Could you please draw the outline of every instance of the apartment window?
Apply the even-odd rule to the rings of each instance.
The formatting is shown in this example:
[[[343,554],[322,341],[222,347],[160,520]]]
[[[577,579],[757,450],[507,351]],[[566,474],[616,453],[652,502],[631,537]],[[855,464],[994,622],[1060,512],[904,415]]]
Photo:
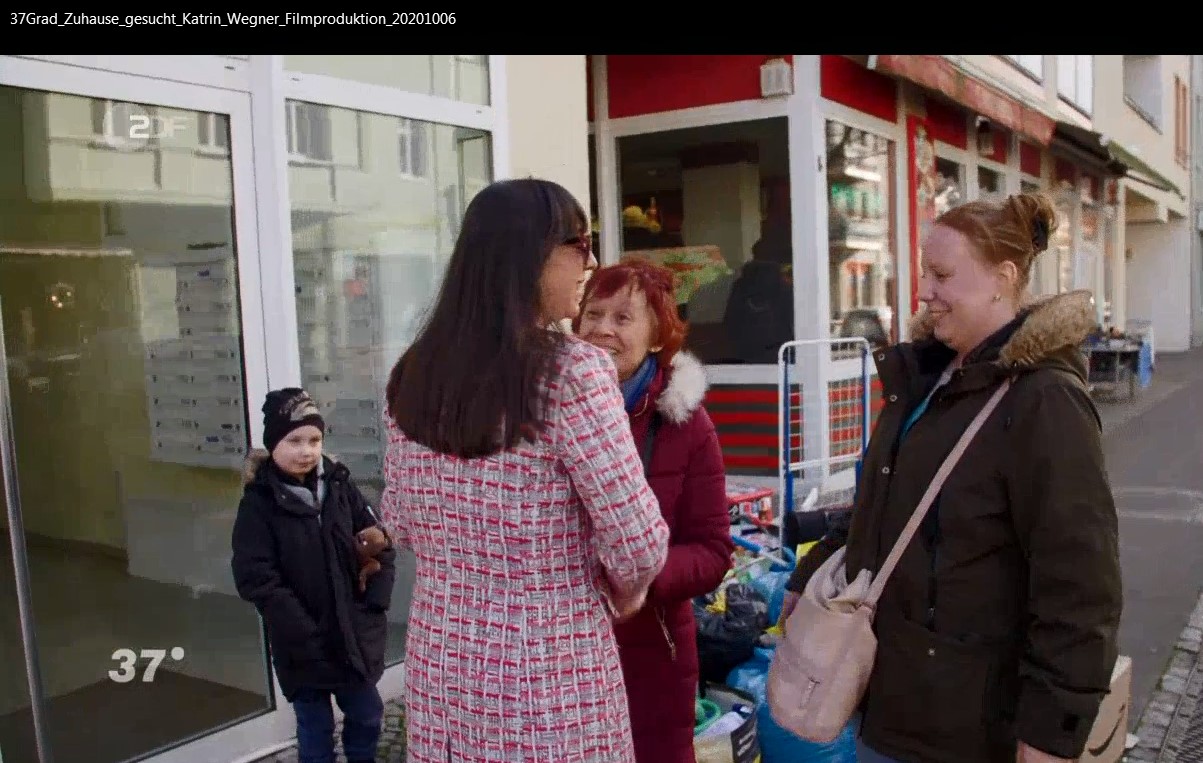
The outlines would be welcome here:
[[[1174,80],[1175,96],[1175,128],[1174,132],[1175,142],[1175,158],[1178,164],[1183,167],[1189,167],[1189,135],[1190,131],[1189,120],[1190,111],[1189,104],[1189,89],[1179,76],[1175,76]]]
[[[1038,81],[1043,81],[1043,55],[1007,55],[1002,57],[1015,65]]]
[[[128,102],[93,99],[90,106],[92,135],[109,146],[118,147],[135,146],[138,142],[139,129],[143,135],[152,131],[146,129],[146,119],[153,114],[153,109]],[[137,117],[142,121],[135,121]]]
[[[1084,113],[1091,114],[1093,104],[1093,55],[1058,55],[1057,60],[1057,72],[1058,92],[1060,97]]]
[[[1161,65],[1162,55],[1124,55],[1123,60],[1124,82],[1124,99],[1127,105],[1154,127],[1160,129],[1162,122],[1162,88]]]
[[[226,115],[210,113],[198,113],[197,138],[199,148],[205,152],[226,154],[229,150],[228,124]]]
[[[288,152],[291,160],[306,162],[331,162],[333,157],[329,114],[327,109],[317,105],[294,101],[288,101],[286,105],[286,124]]]
[[[429,175],[427,126],[424,122],[408,119],[400,119],[397,132],[398,136],[399,166],[400,173],[404,176],[416,178],[425,178]]]

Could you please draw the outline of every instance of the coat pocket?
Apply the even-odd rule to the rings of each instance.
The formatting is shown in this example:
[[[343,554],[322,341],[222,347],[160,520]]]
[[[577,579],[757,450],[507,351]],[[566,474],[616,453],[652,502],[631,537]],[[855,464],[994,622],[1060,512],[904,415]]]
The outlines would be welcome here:
[[[992,677],[993,650],[987,646],[967,644],[955,638],[937,633],[901,617],[879,619],[877,658],[869,685],[866,723],[893,735],[914,740],[918,744],[936,748],[975,748],[986,730],[989,703],[987,697]]]
[[[352,626],[364,660],[370,673],[376,669],[377,663],[382,665],[387,644],[387,635],[388,625],[386,612],[375,606],[361,602],[355,602],[352,606]]]

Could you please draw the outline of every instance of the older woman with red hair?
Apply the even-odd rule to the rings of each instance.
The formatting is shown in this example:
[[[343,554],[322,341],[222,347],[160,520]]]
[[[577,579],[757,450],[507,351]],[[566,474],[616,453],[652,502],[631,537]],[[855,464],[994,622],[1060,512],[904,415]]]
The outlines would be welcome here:
[[[637,763],[694,763],[693,734],[699,670],[692,599],[716,589],[730,567],[733,544],[730,538],[723,465],[715,428],[701,402],[708,387],[703,368],[694,356],[681,350],[687,328],[677,315],[672,272],[641,259],[599,269],[587,284],[580,313],[573,323],[574,331],[582,338],[609,353],[616,366],[635,442],[643,451],[649,481],[671,533],[667,563],[645,593],[644,605],[614,625],[629,701]],[[619,608],[628,612],[635,608],[628,603]]]

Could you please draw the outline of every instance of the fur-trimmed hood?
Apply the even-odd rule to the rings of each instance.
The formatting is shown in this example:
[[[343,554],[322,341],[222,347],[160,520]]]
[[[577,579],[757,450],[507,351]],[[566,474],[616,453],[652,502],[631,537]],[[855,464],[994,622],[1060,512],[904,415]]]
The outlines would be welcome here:
[[[679,425],[686,423],[700,406],[708,388],[708,382],[703,365],[694,355],[685,351],[680,351],[673,358],[667,384],[656,401],[657,410],[670,422]]]
[[[243,486],[248,485],[256,479],[262,466],[270,460],[270,454],[265,448],[252,448],[244,459],[241,476]],[[324,453],[322,461],[323,474],[334,476],[341,465],[338,458],[330,453]]]
[[[243,485],[247,485],[254,481],[260,469],[270,458],[270,454],[266,449],[260,448],[253,448],[244,459],[241,476]]]
[[[1021,369],[1033,366],[1048,358],[1058,351],[1070,346],[1079,346],[1097,323],[1092,293],[1086,290],[1079,290],[1033,300],[1021,308],[1019,316],[1024,320],[999,350],[998,361],[1008,368]],[[925,308],[911,317],[910,333],[912,343],[932,338],[933,325]]]

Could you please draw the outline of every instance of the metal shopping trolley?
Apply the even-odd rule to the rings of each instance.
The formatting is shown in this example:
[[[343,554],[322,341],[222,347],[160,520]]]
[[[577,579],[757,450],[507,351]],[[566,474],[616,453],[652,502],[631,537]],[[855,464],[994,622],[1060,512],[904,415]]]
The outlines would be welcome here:
[[[784,549],[823,536],[833,513],[851,510],[872,425],[873,395],[873,364],[869,342],[862,338],[796,340],[783,344],[778,352],[779,490],[782,506],[777,514],[778,534]]]

